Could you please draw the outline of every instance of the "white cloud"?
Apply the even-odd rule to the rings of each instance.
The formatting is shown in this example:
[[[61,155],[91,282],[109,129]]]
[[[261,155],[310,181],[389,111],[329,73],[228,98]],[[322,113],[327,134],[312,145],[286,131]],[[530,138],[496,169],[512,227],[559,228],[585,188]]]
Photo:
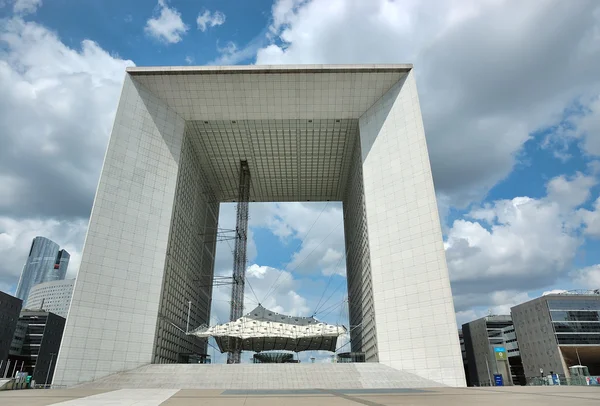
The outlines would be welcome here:
[[[253,57],[258,47],[253,47],[249,46],[242,49],[239,49],[236,43],[228,41],[225,46],[221,47],[217,44],[217,51],[219,55],[215,60],[209,62],[209,65],[234,65],[240,62],[249,58]]]
[[[28,14],[35,13],[42,4],[42,0],[15,0],[13,7],[13,13],[23,15]]]
[[[569,179],[563,175],[555,178],[550,181],[547,186],[548,192],[548,199],[557,203],[562,207],[566,209],[572,209],[579,206],[589,200],[590,196],[590,188],[594,186],[598,183],[597,179],[593,176],[587,176],[577,171],[576,175]]]
[[[235,42],[231,41],[226,42],[225,46],[220,46],[217,40],[217,51],[219,56],[206,64],[211,65],[233,65],[241,63],[252,63],[254,60],[258,51],[268,43],[269,29],[265,27],[265,29],[248,42],[241,48]]]
[[[0,152],[0,255],[4,258],[0,266],[0,283],[2,289],[13,289],[25,262],[32,238],[39,235],[52,239],[72,254],[67,275],[74,277],[79,267],[81,249],[94,193],[124,74],[125,68],[134,64],[111,55],[90,40],[83,40],[80,51],[65,46],[54,33],[36,23],[16,18],[4,21],[0,28],[0,41],[3,45],[0,54],[0,126],[3,130]]]
[[[573,100],[583,94],[599,94],[600,78],[592,67],[600,65],[598,33],[600,14],[600,3],[593,1],[567,3],[559,1],[525,2],[514,0],[397,1],[381,0],[364,1],[330,0],[280,0],[273,5],[271,32],[274,42],[257,52],[256,64],[297,63],[414,63],[416,73],[437,193],[450,196],[451,206],[462,206],[481,199],[488,190],[511,171],[517,159],[517,155],[533,131],[554,121]]]
[[[574,282],[584,289],[600,289],[600,264],[590,266],[572,272],[571,276],[574,280]]]
[[[293,256],[285,269],[302,274],[313,273],[327,275],[334,274],[345,275],[345,246],[343,226],[343,214],[340,202],[330,202],[328,203],[276,203],[254,204],[254,214],[251,218],[250,226],[267,228],[285,243],[289,242],[294,250]],[[292,238],[301,241],[300,245],[295,247]]]
[[[459,327],[463,324],[488,315],[509,315],[511,307],[532,299],[526,292],[520,292],[516,290],[504,290],[491,293],[473,293],[455,298],[455,307],[463,310],[457,310],[456,315],[457,323]],[[482,301],[485,301],[484,305],[481,305]]]
[[[543,296],[555,294],[560,294],[566,292],[566,290],[562,289],[551,289],[553,290],[545,291],[542,293],[542,297]]]
[[[0,149],[0,216],[25,217],[88,218],[96,186],[124,75],[125,68],[134,64],[111,55],[90,40],[83,40],[80,51],[65,46],[55,34],[42,26],[19,19],[5,20],[0,29],[0,41],[3,45],[0,55],[0,126],[3,130],[3,145]]]
[[[591,155],[600,156],[600,97],[596,97],[588,106],[588,111],[575,122],[580,136],[584,140],[583,143],[584,150]],[[597,43],[600,42],[600,30],[598,30],[599,34],[598,33]]]
[[[582,222],[584,226],[584,233],[589,236],[596,238],[600,238],[600,197],[594,202],[592,210],[590,210],[583,208],[578,210],[577,213],[578,217]]]
[[[264,307],[279,313],[293,315],[308,316],[311,309],[306,299],[297,292],[302,283],[289,272],[256,264],[252,264],[247,267],[244,303],[245,312],[249,311],[258,305],[259,300]],[[213,293],[213,308],[211,314],[211,323],[222,323],[229,320],[231,285],[227,285],[214,288]],[[232,271],[225,271],[222,275],[230,276]]]
[[[204,32],[211,27],[219,26],[225,23],[226,18],[225,14],[219,11],[212,13],[209,10],[205,10],[203,13],[199,14],[196,21],[198,29]]]
[[[547,185],[547,196],[541,199],[518,197],[508,200],[499,200],[475,209],[464,219],[455,220],[447,234],[446,253],[457,310],[463,311],[473,306],[499,305],[502,301],[493,296],[509,291],[509,296],[549,286],[562,276],[566,275],[583,240],[580,235],[581,214],[576,208],[590,200],[589,187],[596,184],[597,180],[593,177],[578,173],[571,177],[561,176],[551,179]]]
[[[549,278],[564,270],[573,256],[578,245],[577,239],[564,233],[566,220],[561,214],[560,207],[555,203],[523,197],[507,200],[496,201],[485,210],[492,213],[495,221],[488,229],[483,222],[464,220],[456,220],[448,233],[447,244],[447,257],[451,272],[451,277],[453,282],[472,281],[482,285],[487,278],[490,290],[508,283],[515,284],[515,278],[528,276],[535,279],[545,274]]]
[[[181,15],[176,9],[168,6],[166,0],[158,0],[157,12],[154,16],[146,21],[145,32],[149,35],[163,42],[171,44],[180,42],[187,31],[189,27],[183,22]]]
[[[256,264],[257,249],[252,230],[250,227],[248,239],[248,266],[246,271],[247,281],[245,295],[245,308],[247,312],[257,305],[257,301],[264,301],[263,305],[277,312],[301,315],[307,314],[306,300],[298,295],[296,291],[301,284],[290,272]],[[215,260],[215,275],[224,276],[231,276],[233,263],[233,249],[235,241],[222,241],[217,244],[217,250]],[[218,320],[222,322],[229,319],[229,303],[231,291],[231,286],[227,285],[222,287],[218,287],[214,289],[215,300],[212,314],[214,322]],[[236,215],[236,203],[224,203],[220,205],[219,222],[219,229],[235,229]],[[261,217],[264,209],[262,205],[253,203],[250,207],[250,218],[255,219]]]
[[[548,143],[559,143],[563,142],[566,149],[573,140],[578,142],[583,152],[591,156],[600,156],[600,95],[597,93],[589,97],[579,101],[579,105],[566,120],[559,122],[554,125],[560,130],[552,134],[548,135]],[[600,41],[600,34],[598,34],[598,41]]]

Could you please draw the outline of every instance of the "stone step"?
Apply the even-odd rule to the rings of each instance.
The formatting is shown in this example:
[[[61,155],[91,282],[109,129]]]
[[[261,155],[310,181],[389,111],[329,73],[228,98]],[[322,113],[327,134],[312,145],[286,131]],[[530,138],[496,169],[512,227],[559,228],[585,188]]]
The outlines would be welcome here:
[[[373,363],[314,364],[309,364],[197,364],[152,364],[112,375],[77,386],[84,388],[112,389],[131,388],[209,389],[321,389],[357,389],[442,387],[440,383],[429,380],[408,372],[396,370],[383,364]]]

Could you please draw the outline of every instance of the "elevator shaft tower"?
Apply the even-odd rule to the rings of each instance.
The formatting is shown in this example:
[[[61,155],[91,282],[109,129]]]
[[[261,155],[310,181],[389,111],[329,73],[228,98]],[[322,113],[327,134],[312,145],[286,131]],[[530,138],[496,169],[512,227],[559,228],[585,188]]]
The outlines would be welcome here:
[[[234,321],[243,316],[244,300],[245,278],[247,259],[247,241],[249,210],[250,184],[250,172],[247,160],[241,160],[240,166],[238,198],[236,220],[236,235],[234,252],[233,279],[231,298],[230,321]],[[234,350],[228,353],[227,364],[240,363],[241,359],[241,347],[237,345]]]

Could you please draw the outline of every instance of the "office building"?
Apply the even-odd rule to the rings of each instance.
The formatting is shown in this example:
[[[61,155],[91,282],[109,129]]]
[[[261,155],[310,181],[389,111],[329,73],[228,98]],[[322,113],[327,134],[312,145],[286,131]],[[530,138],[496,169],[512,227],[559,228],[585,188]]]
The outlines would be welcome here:
[[[40,283],[64,279],[66,274],[67,269],[70,256],[68,252],[64,250],[60,250],[58,244],[44,237],[37,236],[33,239],[27,260],[24,267],[17,287],[16,296],[25,302],[32,287]]]
[[[46,282],[36,285],[32,288],[26,302],[25,308],[32,310],[44,310],[56,314],[66,319],[71,301],[75,279],[69,279],[67,280],[61,280]]]
[[[376,362],[446,385],[465,386],[456,321],[425,135],[412,65],[301,66],[169,67],[134,67],[127,70],[95,200],[56,372],[56,384],[73,385],[150,363],[176,363],[180,354],[206,354],[206,341],[185,334],[187,310],[191,300],[190,327],[209,323],[219,203],[238,200],[241,161],[246,162],[251,179],[250,202],[343,201],[349,311],[352,352],[364,353],[366,362]]]
[[[554,373],[566,377],[570,377],[569,368],[576,365],[588,366],[590,375],[600,375],[600,291],[588,291],[584,292],[570,292],[546,295],[510,308],[514,325],[525,376],[529,378]]]
[[[25,371],[31,374],[33,380],[38,384],[51,383],[63,334],[65,322],[64,318],[49,312],[32,310],[23,310],[20,315],[11,345],[9,359],[13,362],[17,362],[18,370]]]
[[[17,324],[22,305],[22,301],[16,297],[0,291],[0,377],[3,376],[12,340]]]
[[[508,361],[506,351],[506,343],[504,332],[512,327],[512,321],[510,316],[506,315],[490,315],[462,325],[462,332],[465,350],[465,361],[468,366],[469,380],[470,385],[475,386],[490,386],[494,385],[494,375],[498,374],[502,375],[504,385],[511,385],[513,380]],[[498,356],[498,353],[504,353],[504,356]]]

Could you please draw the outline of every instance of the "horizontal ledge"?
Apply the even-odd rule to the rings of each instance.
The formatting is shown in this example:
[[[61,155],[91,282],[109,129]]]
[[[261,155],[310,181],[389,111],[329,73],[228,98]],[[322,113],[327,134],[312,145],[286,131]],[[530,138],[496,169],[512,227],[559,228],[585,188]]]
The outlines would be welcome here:
[[[229,66],[167,66],[145,67],[129,67],[125,70],[130,74],[135,76],[146,75],[176,75],[199,74],[203,75],[218,74],[263,74],[280,73],[287,74],[310,73],[388,73],[392,72],[405,73],[409,71],[413,68],[413,64],[364,64],[360,65],[251,65]]]

